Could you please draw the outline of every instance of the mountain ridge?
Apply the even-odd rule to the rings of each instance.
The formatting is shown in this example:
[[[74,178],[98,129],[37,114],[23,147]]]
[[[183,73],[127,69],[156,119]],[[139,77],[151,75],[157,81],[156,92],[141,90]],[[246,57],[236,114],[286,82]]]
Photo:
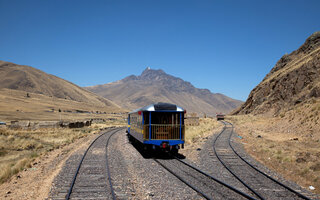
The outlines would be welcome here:
[[[233,114],[265,114],[278,115],[280,112],[292,109],[298,104],[302,103],[312,98],[320,98],[320,92],[320,31],[314,33],[309,37],[306,40],[298,49],[289,54],[282,56],[272,69],[265,77],[251,92],[245,103],[238,109],[233,112]]]
[[[226,113],[229,112],[241,104],[241,101],[230,98],[222,94],[213,94],[207,89],[199,89],[193,86],[191,83],[179,78],[166,73],[161,69],[156,69],[146,68],[139,76],[132,75],[128,76],[121,80],[107,84],[85,87],[86,89],[106,98],[110,99],[123,107],[127,109],[133,109],[157,102],[168,102],[177,104],[192,112],[211,114],[214,114],[218,112],[222,112]]]
[[[82,88],[71,82],[50,74],[48,74],[38,69],[34,68],[30,66],[14,64],[14,63],[4,61],[0,61],[0,89],[11,89],[23,91],[33,93],[42,94],[48,96],[80,102],[84,102],[97,105],[102,107],[104,106],[112,108],[120,109],[118,105],[109,100],[99,96],[93,93]]]

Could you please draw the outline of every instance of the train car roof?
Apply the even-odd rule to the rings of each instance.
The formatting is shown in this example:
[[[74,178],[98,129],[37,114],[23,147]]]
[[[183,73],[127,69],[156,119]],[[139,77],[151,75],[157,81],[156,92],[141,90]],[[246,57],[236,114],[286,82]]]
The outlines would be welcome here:
[[[128,114],[134,113],[140,111],[145,111],[154,112],[158,111],[167,112],[184,112],[184,110],[183,108],[178,106],[174,104],[167,103],[163,103],[159,102],[161,103],[152,104],[138,109],[134,110]]]

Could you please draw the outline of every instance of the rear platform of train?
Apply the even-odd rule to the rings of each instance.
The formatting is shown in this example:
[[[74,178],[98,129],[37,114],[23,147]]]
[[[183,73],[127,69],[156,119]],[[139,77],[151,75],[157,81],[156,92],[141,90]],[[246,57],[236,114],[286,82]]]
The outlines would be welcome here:
[[[173,104],[162,103],[158,103],[147,106],[129,113],[128,120],[128,130],[129,138],[132,137],[142,143],[147,148],[157,149],[161,149],[167,151],[178,152],[178,149],[184,147],[185,133],[184,118],[185,110]]]

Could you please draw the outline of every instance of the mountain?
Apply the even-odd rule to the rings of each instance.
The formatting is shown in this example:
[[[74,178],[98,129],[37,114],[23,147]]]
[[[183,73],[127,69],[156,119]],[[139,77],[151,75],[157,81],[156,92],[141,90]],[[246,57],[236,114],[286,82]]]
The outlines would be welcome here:
[[[167,74],[162,70],[157,70],[146,68],[140,76],[131,75],[119,81],[97,86],[86,87],[86,89],[111,100],[123,107],[131,110],[157,102],[167,102],[176,104],[185,108],[190,112],[213,114],[220,112],[227,113],[239,106],[242,102],[228,97],[222,94],[213,94],[208,90],[195,88],[192,84],[181,79]]]
[[[289,54],[284,55],[276,64],[270,72],[266,76],[260,84],[253,89],[245,103],[238,109],[233,112],[235,114],[246,114],[250,113],[255,114],[267,114],[278,115],[279,113],[294,109],[298,105],[306,103],[312,99],[317,100],[320,96],[320,32],[316,32],[310,36],[301,47]]]
[[[103,107],[111,109],[120,109],[118,105],[115,104],[109,100],[101,97],[78,86],[72,83],[55,76],[51,75],[39,70],[29,66],[19,65],[10,62],[0,61],[0,90],[8,89],[15,90],[24,91],[29,93],[33,93],[40,94],[51,97],[73,101],[79,102],[83,102],[87,104],[93,105],[96,107]]]

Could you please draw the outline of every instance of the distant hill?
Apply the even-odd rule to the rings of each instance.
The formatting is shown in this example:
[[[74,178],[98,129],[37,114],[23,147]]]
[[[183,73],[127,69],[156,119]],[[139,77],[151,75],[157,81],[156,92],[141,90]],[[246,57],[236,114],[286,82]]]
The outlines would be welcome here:
[[[51,75],[39,70],[29,66],[19,65],[10,62],[0,61],[0,89],[10,89],[45,95],[51,97],[57,97],[55,98],[70,100],[78,102],[83,102],[92,105],[96,107],[103,107],[113,109],[120,109],[119,106],[110,101],[84,89],[72,83],[55,76]]]
[[[302,46],[288,55],[284,55],[276,64],[270,72],[263,80],[260,84],[253,89],[245,103],[238,109],[234,111],[234,114],[249,114],[247,113],[257,114],[268,113],[274,115],[278,115],[281,111],[285,112],[294,108],[298,105],[303,104],[312,99],[319,99],[320,95],[320,32],[316,32],[309,37]]]
[[[195,88],[192,84],[181,79],[167,74],[162,70],[157,70],[146,68],[140,76],[131,75],[119,81],[97,86],[86,87],[86,89],[111,100],[124,108],[132,110],[133,109],[157,102],[167,102],[177,104],[185,108],[189,112],[212,114],[219,112],[227,113],[239,106],[243,102],[228,97],[222,94],[213,94],[208,90]]]

